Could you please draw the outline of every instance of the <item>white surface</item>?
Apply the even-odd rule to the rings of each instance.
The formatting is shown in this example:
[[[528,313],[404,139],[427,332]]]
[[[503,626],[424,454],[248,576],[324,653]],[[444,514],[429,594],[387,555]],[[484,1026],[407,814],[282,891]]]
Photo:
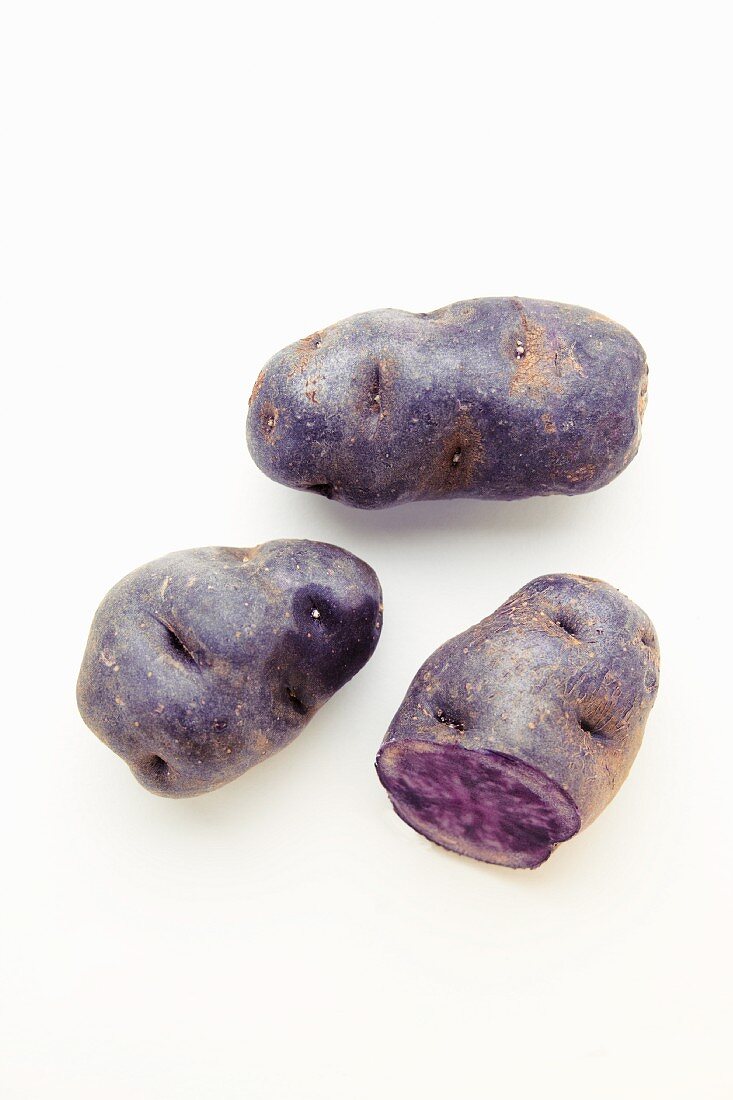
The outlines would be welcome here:
[[[730,606],[720,503],[730,499],[730,239],[724,39],[714,4],[678,5],[452,5],[23,4],[2,6],[2,340],[5,471],[3,854],[0,1092],[10,1098],[336,1100],[384,1098],[713,1098],[730,1096],[731,850]],[[642,451],[624,476],[592,496],[501,505],[459,501],[364,514],[269,483],[244,449],[245,402],[260,366],[280,346],[353,312],[387,305],[427,311],[462,297],[516,293],[589,305],[627,325],[645,345],[652,369]],[[593,574],[613,582],[650,612],[662,641],[661,692],[630,780],[603,817],[535,872],[510,872],[453,857],[422,840],[394,816],[372,770],[376,748],[420,661],[535,575],[554,570]],[[74,708],[74,682],[92,612],[107,588],[132,567],[172,549],[211,543],[249,545],[283,535],[340,542],[376,567],[385,592],[385,633],[371,664],[318,714],[293,747],[218,793],[187,802],[156,799],[85,729]]]

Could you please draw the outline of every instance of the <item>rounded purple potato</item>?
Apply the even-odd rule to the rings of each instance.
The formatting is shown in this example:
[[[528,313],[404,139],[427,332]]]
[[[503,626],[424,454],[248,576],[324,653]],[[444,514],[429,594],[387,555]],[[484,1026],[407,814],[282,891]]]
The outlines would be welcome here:
[[[94,618],[76,689],[79,708],[85,723],[126,762],[142,785],[155,793],[173,797],[195,796],[225,784],[294,740],[318,708],[364,666],[376,647],[381,626],[381,588],[375,572],[357,557],[333,545],[303,540],[278,540],[249,549],[210,547],[180,551],[143,566],[120,581],[105,597]]]
[[[357,315],[314,334],[274,355],[258,377],[250,401],[247,429],[248,446],[257,465],[272,479],[362,508],[379,508],[409,501],[455,497],[510,499],[557,493],[576,494],[604,486],[624,469],[638,449],[647,382],[647,364],[643,349],[627,330],[594,312],[579,307],[515,298],[491,298],[460,302],[426,315],[388,309]]]
[[[560,574],[540,577],[524,587],[493,614],[440,647],[419,670],[383,742],[377,758],[377,771],[398,815],[414,829],[441,846],[476,859],[517,868],[534,868],[546,860],[556,846],[592,822],[616,794],[635,758],[658,687],[659,647],[651,621],[634,603],[606,583],[589,578]]]

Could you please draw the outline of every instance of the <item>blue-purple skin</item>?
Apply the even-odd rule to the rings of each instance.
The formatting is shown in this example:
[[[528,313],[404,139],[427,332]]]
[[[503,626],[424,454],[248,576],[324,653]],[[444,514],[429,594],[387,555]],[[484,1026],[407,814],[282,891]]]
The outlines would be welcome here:
[[[324,702],[362,668],[376,648],[382,621],[382,593],[376,574],[365,562],[335,545],[303,540],[278,540],[249,549],[210,547],[176,552],[143,566],[120,581],[105,597],[94,618],[78,681],[77,696],[81,716],[94,733],[127,762],[139,782],[153,793],[173,797],[195,796],[223,785],[290,743]]]
[[[273,480],[363,508],[381,508],[408,501],[461,497],[511,500],[535,495],[582,493],[607,484],[623,470],[638,450],[648,375],[645,351],[627,330],[597,313],[578,307],[518,298],[489,298],[460,302],[426,315],[388,309],[357,315],[318,332],[279,352],[268,362],[253,388],[247,424],[248,446],[257,465]]]
[[[558,574],[540,577],[524,587],[489,617],[441,646],[421,667],[391,725],[377,757],[377,770],[399,816],[428,839],[463,855],[511,867],[535,867],[545,861],[556,846],[592,822],[620,788],[637,753],[658,686],[659,652],[655,631],[645,612],[605,582],[585,577]]]

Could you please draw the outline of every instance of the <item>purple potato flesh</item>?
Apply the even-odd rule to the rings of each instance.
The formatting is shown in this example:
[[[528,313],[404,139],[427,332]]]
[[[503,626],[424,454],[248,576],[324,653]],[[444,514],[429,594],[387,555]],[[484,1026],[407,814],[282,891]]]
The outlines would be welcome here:
[[[650,619],[621,593],[599,580],[560,574],[541,577],[527,585],[488,618],[441,646],[419,670],[387,733],[377,758],[377,771],[398,815],[411,827],[439,845],[475,859],[516,868],[534,868],[546,860],[557,845],[590,824],[614,796],[627,775],[638,750],[658,686],[659,649]]]
[[[514,867],[533,867],[543,862],[557,843],[567,839],[580,829],[580,821],[576,807],[560,787],[541,772],[515,758],[496,752],[464,749],[460,746],[412,740],[387,745],[380,755],[379,774],[398,814],[408,824],[437,844],[480,860],[501,863]]]
[[[382,606],[381,589],[375,572],[360,559],[336,546],[303,540],[278,540],[250,549],[207,547],[173,553],[139,568],[117,584],[104,599],[95,615],[77,684],[77,699],[82,718],[98,737],[126,761],[141,784],[156,794],[179,798],[207,792],[231,780],[293,741],[320,706],[364,666],[376,647],[381,626]]]
[[[256,464],[273,480],[361,508],[379,508],[410,501],[460,497],[511,500],[535,495],[583,493],[607,484],[625,468],[638,450],[647,386],[647,361],[641,345],[625,328],[585,308],[518,298],[489,298],[460,302],[426,315],[388,309],[357,315],[322,330],[280,351],[265,365],[252,390],[247,425],[248,446]]]

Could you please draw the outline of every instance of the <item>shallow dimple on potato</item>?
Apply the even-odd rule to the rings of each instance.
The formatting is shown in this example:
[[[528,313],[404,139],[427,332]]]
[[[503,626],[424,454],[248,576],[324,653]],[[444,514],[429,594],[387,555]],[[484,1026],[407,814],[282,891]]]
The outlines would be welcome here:
[[[378,508],[406,501],[462,496],[507,499],[554,493],[576,494],[601,487],[622,471],[637,451],[646,396],[647,366],[643,349],[627,330],[594,312],[582,308],[519,298],[492,298],[457,303],[428,315],[384,309],[354,316],[284,349],[272,358],[258,376],[250,401],[246,438],[254,461],[274,480],[361,508]]]
[[[304,540],[278,540],[253,548],[210,547],[177,552],[143,566],[119,582],[106,596],[95,615],[78,679],[77,696],[81,716],[95,734],[127,762],[141,784],[155,793],[176,797],[200,794],[231,780],[292,741],[318,708],[367,662],[375,648],[381,627],[381,589],[375,572],[359,558],[335,546]]]
[[[613,797],[633,764],[658,687],[659,653],[655,632],[645,613],[610,585],[590,578],[560,574],[541,577],[529,583],[486,619],[441,646],[418,671],[385,737],[377,758],[377,772],[399,817],[433,842],[474,859],[515,867],[535,867],[546,860],[556,846],[592,822]]]

